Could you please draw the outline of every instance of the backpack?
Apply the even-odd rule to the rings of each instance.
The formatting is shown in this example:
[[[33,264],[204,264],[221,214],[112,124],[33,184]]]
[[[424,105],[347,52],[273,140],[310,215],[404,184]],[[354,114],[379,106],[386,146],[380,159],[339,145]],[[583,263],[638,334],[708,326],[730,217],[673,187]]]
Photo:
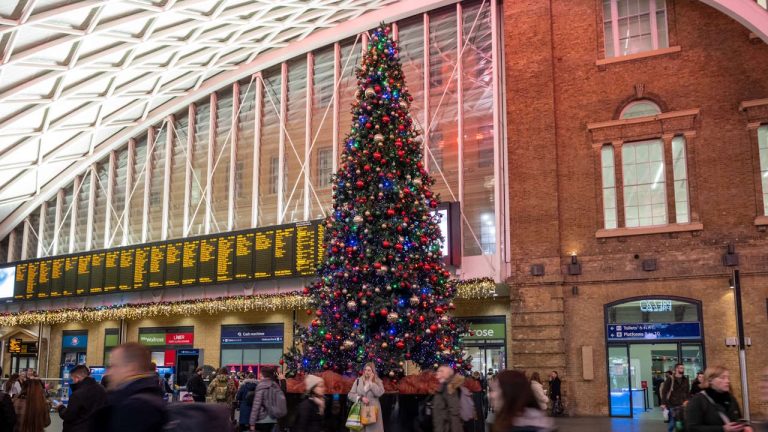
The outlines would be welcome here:
[[[5,431],[10,431],[14,430],[17,420],[16,413],[10,396],[5,391],[0,391],[0,430]]]
[[[282,390],[276,385],[271,385],[268,389],[265,395],[264,394],[263,404],[269,416],[277,420],[286,416],[288,412],[286,398]]]
[[[475,405],[472,396],[471,392],[465,387],[461,387],[459,390],[460,404],[460,417],[463,422],[474,420],[476,416],[475,411]]]
[[[194,432],[229,431],[233,429],[229,419],[230,415],[228,407],[217,404],[189,403],[174,403],[166,405],[166,420],[162,430],[165,432]]]
[[[217,377],[217,381],[215,385],[213,395],[215,401],[220,402],[227,402],[230,387],[229,380],[222,380]]]

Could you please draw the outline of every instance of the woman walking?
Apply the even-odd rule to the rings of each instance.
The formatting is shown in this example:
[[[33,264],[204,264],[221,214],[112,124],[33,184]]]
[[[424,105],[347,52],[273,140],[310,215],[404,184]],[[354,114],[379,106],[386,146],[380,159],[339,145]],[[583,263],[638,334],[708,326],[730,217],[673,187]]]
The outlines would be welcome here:
[[[531,388],[540,410],[545,411],[547,410],[548,398],[542,384],[539,372],[533,372],[530,382],[531,382]]]
[[[305,378],[306,391],[304,400],[300,403],[297,409],[297,415],[293,430],[304,432],[321,432],[325,415],[325,385],[322,378],[312,375],[307,375]]]
[[[361,403],[361,420],[365,421],[365,416],[374,421],[364,425],[363,432],[384,432],[383,421],[381,414],[381,407],[379,399],[384,393],[383,383],[376,374],[375,365],[371,362],[364,365],[363,375],[357,379],[348,395],[349,401]]]
[[[523,373],[516,371],[502,371],[497,375],[496,384],[498,391],[494,391],[492,402],[495,413],[495,421],[491,431],[495,432],[551,432],[555,430],[553,419],[540,410],[534,396],[529,382]]]
[[[21,393],[21,385],[19,381],[19,377],[20,377],[18,373],[13,373],[8,380],[4,383],[4,391],[10,395],[13,398],[17,396]]]
[[[16,412],[17,420],[14,432],[43,432],[46,427],[50,425],[51,421],[49,413],[50,408],[45,398],[43,390],[43,386],[39,380],[35,379],[26,379],[22,385],[22,389],[19,395],[14,401],[14,408]]]
[[[274,392],[282,392],[277,380],[276,368],[268,366],[261,367],[260,380],[256,386],[249,421],[251,431],[270,432],[274,429],[278,419],[274,418],[270,415],[266,405],[268,401],[277,400],[269,393]]]
[[[737,401],[730,392],[730,377],[729,372],[723,365],[706,369],[701,386],[703,390],[692,398],[686,407],[685,416],[688,432],[707,432],[715,430],[727,432],[753,432],[752,428],[744,423],[739,421],[742,417],[739,405]]]

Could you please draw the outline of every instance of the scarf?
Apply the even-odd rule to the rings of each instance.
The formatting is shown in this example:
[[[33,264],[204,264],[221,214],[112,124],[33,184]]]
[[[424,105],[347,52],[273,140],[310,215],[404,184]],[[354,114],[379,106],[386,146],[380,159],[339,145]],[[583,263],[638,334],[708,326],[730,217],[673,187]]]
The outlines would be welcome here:
[[[725,412],[729,412],[730,407],[731,403],[731,396],[729,392],[720,392],[711,388],[708,388],[704,390],[706,393],[716,404],[721,406],[725,411]]]

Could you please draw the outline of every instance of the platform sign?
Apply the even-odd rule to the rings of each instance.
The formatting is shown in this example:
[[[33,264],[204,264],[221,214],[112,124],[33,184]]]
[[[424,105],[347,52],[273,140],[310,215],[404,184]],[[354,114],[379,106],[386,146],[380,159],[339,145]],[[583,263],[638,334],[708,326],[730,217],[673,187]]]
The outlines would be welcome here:
[[[607,329],[608,341],[635,341],[658,340],[683,339],[696,340],[702,338],[701,323],[697,322],[680,322],[676,323],[634,323],[608,324]]]

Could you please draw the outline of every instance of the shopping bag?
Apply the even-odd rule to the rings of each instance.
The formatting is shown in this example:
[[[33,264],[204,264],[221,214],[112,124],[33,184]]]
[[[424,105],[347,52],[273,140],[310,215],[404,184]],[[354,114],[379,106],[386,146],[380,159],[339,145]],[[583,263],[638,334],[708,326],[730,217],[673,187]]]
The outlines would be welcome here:
[[[360,421],[362,425],[368,425],[373,424],[377,422],[378,412],[378,407],[371,405],[363,405],[360,411]]]
[[[348,417],[346,422],[345,427],[352,431],[359,431],[363,429],[363,425],[361,422],[361,405],[358,401],[351,406]]]
[[[664,423],[668,423],[670,419],[669,418],[669,410],[666,408],[664,408],[662,412],[663,416]]]

